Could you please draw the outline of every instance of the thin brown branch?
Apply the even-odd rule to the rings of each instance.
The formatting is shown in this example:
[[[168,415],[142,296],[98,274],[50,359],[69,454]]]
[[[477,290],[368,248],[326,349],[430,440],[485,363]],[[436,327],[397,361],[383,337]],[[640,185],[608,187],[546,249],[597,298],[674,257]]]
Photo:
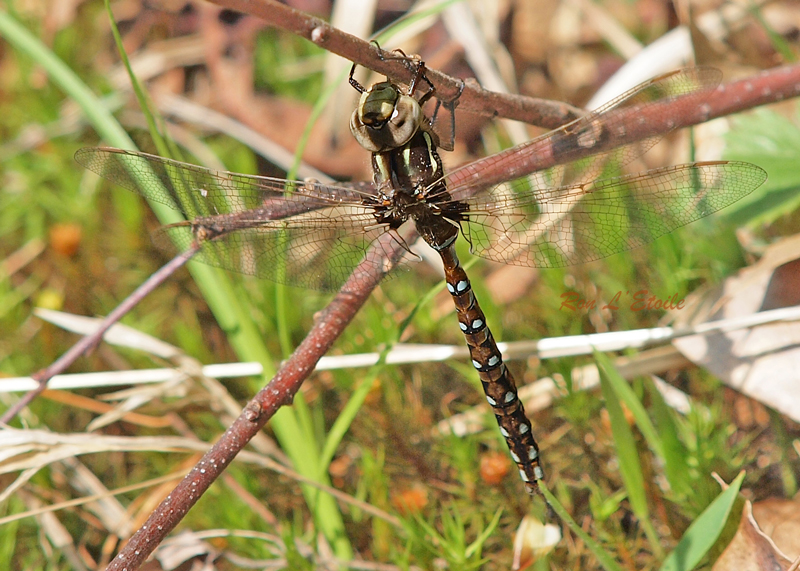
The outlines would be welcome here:
[[[329,51],[400,82],[408,83],[414,74],[401,60],[382,58],[375,45],[337,29],[320,19],[272,0],[208,0],[215,4],[260,18],[271,25],[294,33]],[[800,92],[800,64],[775,67],[756,76],[730,83],[711,97],[707,108],[698,109],[696,114],[680,122],[680,126],[693,125],[718,117],[797,96]],[[510,94],[502,94],[484,90],[475,81],[467,81],[458,100],[459,108],[473,113],[516,120],[542,127],[554,129],[580,116],[582,111],[564,103]],[[432,82],[442,100],[447,101],[456,97],[462,85],[460,80],[433,70],[427,70],[426,74]]]
[[[540,144],[535,144],[522,149],[515,147],[475,161],[449,176],[450,186],[459,186],[473,180],[483,187],[593,155],[603,151],[666,133],[673,130],[700,124],[716,118],[800,95],[800,63],[771,69],[748,78],[721,85],[707,92],[701,104],[683,105],[682,98],[670,99],[643,109],[636,107],[620,110],[615,122],[626,127],[616,133],[608,131],[601,145],[571,148],[569,155],[560,155],[549,147],[549,142],[545,137]],[[697,99],[697,93],[685,96]]]
[[[260,18],[271,25],[296,34],[327,50],[355,63],[391,78],[399,83],[409,83],[413,77],[413,72],[401,60],[382,57],[375,45],[330,26],[326,21],[272,0],[209,0],[214,4]],[[427,70],[426,74],[436,88],[437,96],[443,101],[458,100],[458,107],[465,111],[492,117],[498,116],[524,122],[529,124],[552,129],[567,123],[581,115],[583,111],[565,103],[510,94],[503,94],[484,90],[476,81],[467,81],[465,85],[459,80],[435,70]],[[463,92],[459,95],[463,85]]]
[[[107,571],[133,571],[138,567],[182,519],[185,515],[248,442],[257,434],[281,406],[289,404],[305,379],[314,369],[317,363],[343,331],[383,277],[376,259],[385,259],[386,253],[391,252],[390,259],[395,263],[405,252],[389,234],[380,238],[329,305],[321,313],[307,336],[270,382],[251,400],[231,426],[149,517],[107,567]]]

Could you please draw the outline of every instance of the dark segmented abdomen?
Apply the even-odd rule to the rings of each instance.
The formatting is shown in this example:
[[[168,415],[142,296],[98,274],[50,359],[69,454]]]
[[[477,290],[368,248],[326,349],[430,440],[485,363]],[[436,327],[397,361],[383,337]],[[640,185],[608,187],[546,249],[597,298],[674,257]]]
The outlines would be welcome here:
[[[533,436],[530,424],[518,395],[514,378],[503,362],[501,354],[486,323],[484,315],[474,295],[469,280],[456,255],[454,244],[439,250],[443,262],[448,290],[452,295],[456,308],[460,327],[467,341],[473,365],[478,372],[488,401],[494,412],[501,432],[505,438],[511,454],[530,493],[537,492],[538,483],[544,476],[540,463],[538,446]]]

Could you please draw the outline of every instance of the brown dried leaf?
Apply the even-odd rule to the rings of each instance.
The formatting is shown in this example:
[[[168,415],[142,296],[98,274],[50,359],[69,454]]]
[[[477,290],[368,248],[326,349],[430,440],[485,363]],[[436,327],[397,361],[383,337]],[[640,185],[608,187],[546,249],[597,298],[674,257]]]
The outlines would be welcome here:
[[[800,322],[776,322],[746,329],[685,337],[673,342],[676,348],[695,363],[710,370],[726,384],[748,396],[783,413],[800,422],[800,393],[797,389],[800,372]],[[689,320],[695,323],[748,316],[765,310],[783,307],[797,298],[786,294],[800,278],[797,253],[800,249],[800,235],[782,240],[770,247],[759,262],[725,281],[716,291],[688,298],[686,308],[678,313],[678,329]]]
[[[792,562],[775,546],[773,541],[761,531],[753,516],[753,508],[751,503],[746,501],[739,527],[736,534],[712,568],[713,571],[739,571],[788,570]]]
[[[762,531],[771,538],[777,547],[789,558],[794,559],[800,556],[800,495],[791,500],[779,498],[770,498],[753,505],[752,510],[753,516]]]

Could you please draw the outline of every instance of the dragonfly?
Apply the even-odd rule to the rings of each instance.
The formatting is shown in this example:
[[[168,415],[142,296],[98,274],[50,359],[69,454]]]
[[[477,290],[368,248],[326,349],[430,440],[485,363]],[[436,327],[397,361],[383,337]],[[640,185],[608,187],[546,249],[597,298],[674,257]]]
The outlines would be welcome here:
[[[421,109],[432,94],[422,61],[416,61],[416,74],[408,86],[386,80],[365,88],[350,75],[350,82],[361,96],[349,123],[352,134],[371,155],[373,183],[327,185],[314,180],[297,181],[214,170],[144,153],[110,148],[84,148],[74,158],[86,168],[127,189],[181,211],[186,221],[163,227],[156,242],[183,250],[199,246],[198,259],[207,264],[288,284],[322,290],[336,290],[363,259],[385,263],[365,252],[386,233],[410,252],[399,231],[411,223],[423,240],[441,256],[448,291],[454,301],[459,325],[497,423],[528,492],[534,494],[544,476],[538,446],[511,372],[506,366],[455,249],[459,234],[467,240],[472,254],[503,263],[551,269],[591,261],[646,244],[667,233],[732,204],[764,183],[767,173],[756,165],[733,161],[698,162],[615,176],[604,176],[606,164],[627,165],[652,147],[663,135],[647,134],[648,122],[672,124],[663,110],[684,111],[700,108],[722,74],[710,68],[686,68],[643,83],[575,121],[518,146],[445,173],[439,153],[440,141],[433,122]],[[528,173],[527,159],[543,155],[551,167]],[[635,142],[625,140],[635,130],[646,133]]]

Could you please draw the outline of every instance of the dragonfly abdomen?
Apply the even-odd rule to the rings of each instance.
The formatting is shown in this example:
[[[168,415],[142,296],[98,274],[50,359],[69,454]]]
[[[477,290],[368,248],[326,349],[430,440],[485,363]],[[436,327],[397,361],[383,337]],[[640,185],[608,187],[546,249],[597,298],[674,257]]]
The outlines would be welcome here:
[[[538,446],[533,436],[530,424],[518,395],[514,378],[503,362],[501,354],[486,323],[486,319],[472,290],[470,282],[457,257],[454,245],[439,250],[443,263],[448,290],[452,295],[456,308],[460,327],[468,345],[473,365],[478,372],[488,403],[492,408],[501,432],[506,440],[512,457],[529,492],[534,493],[538,486],[537,482],[545,477],[540,464]]]

